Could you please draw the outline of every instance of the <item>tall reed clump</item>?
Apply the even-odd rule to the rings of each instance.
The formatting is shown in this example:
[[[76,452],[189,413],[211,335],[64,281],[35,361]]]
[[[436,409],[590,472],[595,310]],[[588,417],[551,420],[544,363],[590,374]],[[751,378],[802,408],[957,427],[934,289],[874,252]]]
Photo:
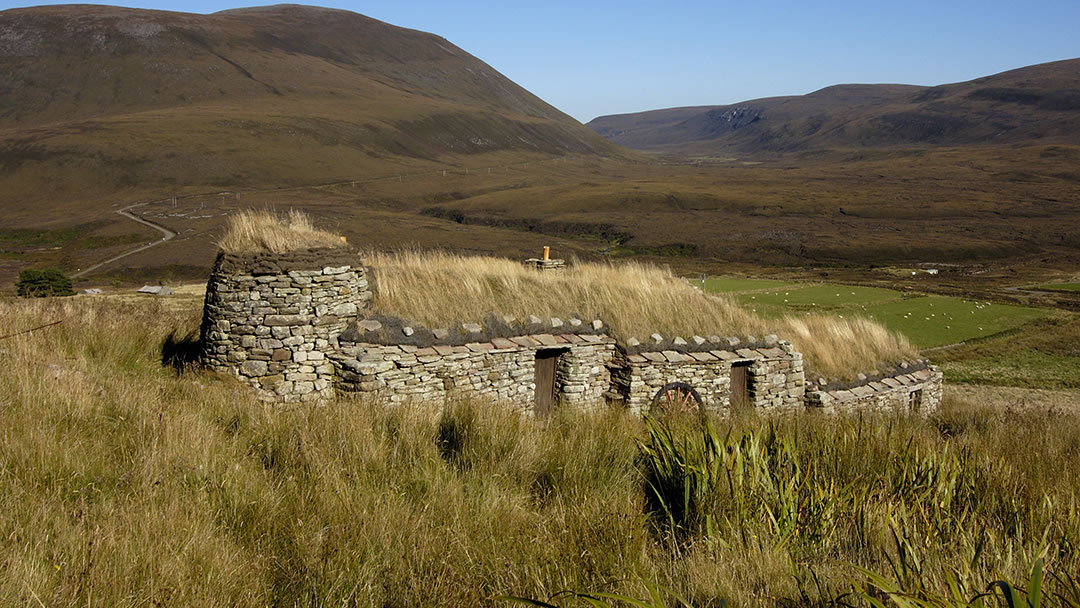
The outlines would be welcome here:
[[[794,578],[803,600],[840,597],[851,580],[867,596],[879,599],[934,599],[956,594],[974,597],[1003,574],[1023,584],[1031,566],[1048,554],[1046,592],[1076,598],[1080,588],[1071,576],[1080,566],[1080,507],[1075,482],[1080,480],[1080,471],[1069,469],[1067,483],[1052,481],[1043,473],[1024,475],[1033,467],[1009,441],[1006,431],[995,430],[987,436],[940,441],[918,420],[899,418],[775,420],[750,427],[701,419],[692,424],[649,418],[647,439],[639,447],[646,502],[661,538],[675,538],[683,549],[694,540],[707,556],[770,546],[771,560],[779,550],[796,564],[853,564],[862,568],[845,580],[838,580],[810,567]],[[993,446],[1011,450],[1009,457],[1001,456]],[[1067,423],[1077,432],[1076,419]]]
[[[258,252],[283,253],[310,248],[331,248],[344,247],[345,243],[340,236],[315,227],[308,216],[301,211],[291,210],[283,216],[271,211],[259,210],[243,210],[231,215],[228,219],[225,232],[218,244],[222,250],[232,253],[247,253]]]
[[[642,263],[578,263],[561,272],[537,272],[509,259],[488,257],[464,257],[437,251],[366,252],[367,263],[373,267],[377,286],[374,301],[376,311],[436,327],[462,320],[479,320],[492,313],[509,314],[522,318],[532,315],[545,317],[575,314],[605,319],[622,338],[642,338],[656,332],[670,337],[700,335],[744,336],[774,333],[792,341],[803,352],[814,372],[829,376],[853,376],[860,371],[871,371],[876,362],[896,362],[916,355],[906,342],[873,322],[820,316],[770,322],[754,315],[726,296],[705,295],[667,270]]]

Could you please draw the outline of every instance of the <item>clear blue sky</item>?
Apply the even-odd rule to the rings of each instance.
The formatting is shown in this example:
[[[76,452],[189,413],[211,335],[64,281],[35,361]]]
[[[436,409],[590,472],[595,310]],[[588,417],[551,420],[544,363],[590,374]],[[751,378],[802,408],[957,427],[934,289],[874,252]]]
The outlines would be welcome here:
[[[929,85],[960,81],[1046,61],[1080,57],[1080,0],[1006,2],[999,0],[914,0],[886,2],[871,0],[774,1],[770,3],[712,0],[669,3],[632,1],[488,3],[465,0],[327,0],[320,5],[355,11],[393,24],[439,34],[483,60],[519,84],[583,122],[600,115],[677,106],[733,103],[759,97],[806,93],[832,84],[882,82]],[[205,13],[269,3],[240,0],[123,0],[123,6]],[[0,9],[39,4],[0,0]]]

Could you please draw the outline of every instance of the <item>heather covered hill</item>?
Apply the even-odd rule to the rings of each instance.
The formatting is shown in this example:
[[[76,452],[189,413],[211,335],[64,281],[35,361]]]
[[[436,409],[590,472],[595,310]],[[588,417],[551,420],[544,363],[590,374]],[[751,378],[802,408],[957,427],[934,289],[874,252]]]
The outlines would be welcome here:
[[[757,99],[730,105],[666,109],[596,118],[587,125],[615,143],[638,149],[673,153],[759,155],[837,148],[859,148],[1072,143],[1080,136],[1080,58],[1022,68],[966,82],[931,87],[887,84],[854,84],[831,86],[806,95]]]
[[[426,33],[397,27],[347,11],[289,5],[235,10],[205,15],[70,4],[0,11],[0,185],[7,195],[0,198],[0,210],[18,201],[86,191],[108,193],[134,189],[262,186],[319,183],[374,172],[450,163],[482,153],[506,159],[530,155],[614,153],[617,148],[445,39]]]

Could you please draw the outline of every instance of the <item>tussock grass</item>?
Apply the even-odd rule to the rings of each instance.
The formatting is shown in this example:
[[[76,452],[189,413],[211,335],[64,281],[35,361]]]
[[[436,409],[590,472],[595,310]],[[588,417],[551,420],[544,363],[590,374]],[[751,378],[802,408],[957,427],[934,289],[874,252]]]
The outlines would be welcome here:
[[[693,452],[707,438],[720,443],[711,460],[683,458],[689,465],[713,467],[688,511],[699,516],[677,543],[648,510],[640,442],[650,441],[645,423],[620,411],[578,412],[564,408],[548,421],[528,419],[506,404],[471,402],[416,406],[345,400],[316,407],[287,408],[259,403],[248,388],[219,376],[177,372],[162,363],[176,338],[198,329],[198,309],[167,308],[160,300],[121,302],[100,298],[0,302],[0,317],[14,330],[64,318],[60,325],[0,342],[0,556],[0,605],[175,605],[196,606],[395,605],[476,606],[499,594],[549,599],[563,589],[609,592],[647,598],[649,580],[701,606],[718,605],[722,597],[739,606],[826,604],[865,580],[851,565],[878,571],[912,592],[947,594],[950,576],[965,590],[982,590],[989,580],[1025,581],[1037,556],[1045,554],[1047,594],[1066,589],[1053,576],[1080,571],[1080,418],[1046,411],[994,411],[952,402],[935,418],[801,416],[767,421],[748,416],[712,421],[709,435],[691,421],[670,427],[670,444]]]
[[[538,272],[506,258],[460,256],[445,252],[408,250],[391,253],[378,251],[367,252],[364,257],[374,269],[377,286],[374,305],[379,312],[402,315],[435,328],[459,320],[478,320],[494,312],[523,318],[533,314],[543,317],[579,314],[587,318],[604,318],[624,337],[645,337],[656,330],[670,337],[722,331],[745,335],[761,328],[760,321],[725,297],[706,297],[665,269],[637,262],[619,264],[577,263],[560,272]]]
[[[336,248],[346,246],[341,236],[316,228],[305,213],[295,210],[290,210],[287,215],[282,216],[270,211],[260,210],[242,210],[228,217],[225,233],[218,244],[222,250],[232,253],[266,252],[275,253],[285,253],[301,249],[324,247]]]
[[[411,250],[394,252],[370,251],[364,257],[375,270],[376,291],[374,305],[377,312],[404,317],[435,328],[461,320],[478,320],[494,312],[523,318],[534,314],[543,318],[573,314],[604,319],[621,337],[645,339],[655,331],[669,337],[699,335],[744,336],[774,333],[793,342],[816,373],[847,377],[872,368],[878,362],[894,362],[915,356],[915,351],[905,340],[871,321],[821,316],[766,320],[752,314],[726,295],[705,295],[665,269],[635,261],[617,264],[575,263],[563,272],[536,272],[512,260],[489,257],[463,257],[444,252]]]
[[[797,317],[784,317],[776,332],[789,340],[805,355],[809,372],[831,377],[849,377],[859,371],[872,372],[877,363],[893,363],[917,357],[917,351],[903,335],[890,331],[875,321],[860,317],[842,318],[825,315],[809,315]]]

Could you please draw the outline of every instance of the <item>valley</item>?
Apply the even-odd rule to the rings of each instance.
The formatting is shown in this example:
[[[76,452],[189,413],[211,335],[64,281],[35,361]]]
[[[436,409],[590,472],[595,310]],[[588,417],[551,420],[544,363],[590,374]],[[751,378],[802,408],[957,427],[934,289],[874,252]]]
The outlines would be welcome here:
[[[676,123],[685,135],[697,108],[594,120],[628,133],[646,125],[654,144],[585,127],[439,36],[391,26],[351,12],[284,6],[200,15],[102,7],[41,7],[0,12],[0,26],[21,42],[0,47],[0,66],[7,75],[0,96],[0,290],[8,289],[21,268],[58,267],[89,287],[205,277],[224,217],[240,208],[302,209],[361,248],[412,247],[529,258],[547,244],[561,257],[585,259],[647,259],[686,273],[809,273],[876,285],[898,279],[883,268],[930,265],[944,270],[927,288],[957,291],[997,290],[1002,298],[1034,297],[1072,305],[1070,293],[1025,294],[1003,288],[1068,280],[1080,263],[1079,173],[1072,96],[1076,61],[1055,62],[937,88],[845,84],[805,96],[767,100],[760,113],[728,112],[737,129],[687,143],[663,129]],[[964,130],[922,139],[857,135],[899,104],[940,115],[969,114],[1022,125],[995,139]],[[773,147],[720,143],[778,121],[816,115],[852,119],[841,128],[787,139],[760,135]],[[160,232],[115,213],[122,207],[178,235],[159,244]],[[153,242],[147,249],[94,266]]]
[[[1001,151],[954,149],[795,166],[780,161],[748,165],[735,162],[676,164],[577,156],[471,158],[469,163],[444,169],[356,176],[355,180],[308,187],[223,190],[89,206],[74,217],[38,208],[38,224],[0,229],[7,284],[22,265],[56,265],[72,273],[133,248],[132,243],[156,241],[161,234],[113,213],[123,205],[142,203],[131,211],[178,234],[177,238],[89,273],[81,282],[90,285],[204,277],[215,254],[215,238],[229,213],[248,207],[304,210],[357,246],[436,248],[521,258],[534,256],[546,244],[560,257],[616,260],[634,256],[669,265],[683,273],[800,273],[886,286],[893,284],[956,292],[995,290],[1006,300],[1027,295],[1003,289],[1069,278],[1077,264],[1080,223],[1073,200],[1076,185],[1066,176],[1080,149],[1054,146]],[[941,275],[906,277],[887,269],[922,265],[939,267]],[[1044,293],[1043,299],[1075,300],[1075,292]],[[19,238],[28,230],[45,230],[36,238]]]

